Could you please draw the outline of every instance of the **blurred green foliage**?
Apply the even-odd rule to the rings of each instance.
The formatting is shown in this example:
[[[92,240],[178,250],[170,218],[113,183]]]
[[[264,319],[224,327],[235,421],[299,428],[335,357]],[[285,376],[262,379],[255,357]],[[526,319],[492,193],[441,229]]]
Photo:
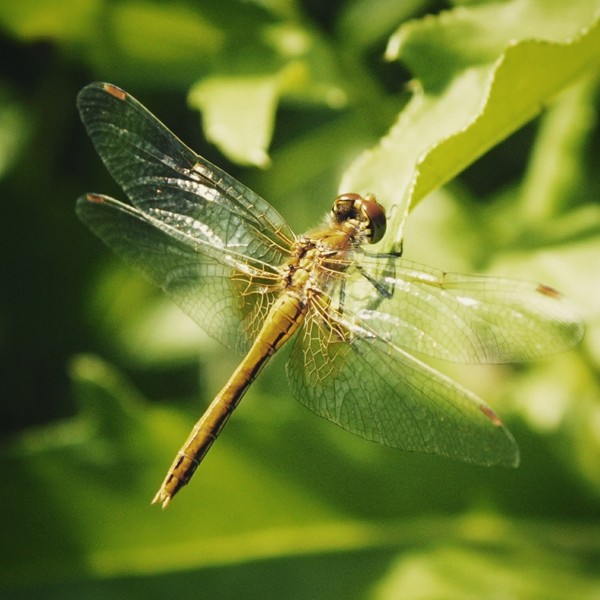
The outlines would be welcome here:
[[[0,301],[2,528],[0,547],[0,596],[10,598],[188,597],[247,598],[598,598],[600,594],[600,187],[598,122],[600,45],[597,0],[413,1],[194,1],[25,0],[0,3],[0,167],[2,282]],[[74,107],[76,91],[91,80],[107,80],[133,93],[185,141],[271,201],[298,232],[313,226],[327,210],[338,188],[377,192],[394,218],[395,242],[403,236],[405,257],[449,270],[481,271],[543,281],[562,290],[579,305],[588,325],[586,339],[578,350],[530,365],[491,367],[440,366],[489,401],[507,419],[521,447],[523,463],[518,470],[477,468],[433,457],[407,455],[362,441],[312,416],[290,398],[280,358],[259,378],[190,485],[163,514],[149,503],[175,452],[206,404],[235,367],[235,360],[165,299],[111,256],[74,218],[73,202],[85,190],[120,195],[86,138]]]

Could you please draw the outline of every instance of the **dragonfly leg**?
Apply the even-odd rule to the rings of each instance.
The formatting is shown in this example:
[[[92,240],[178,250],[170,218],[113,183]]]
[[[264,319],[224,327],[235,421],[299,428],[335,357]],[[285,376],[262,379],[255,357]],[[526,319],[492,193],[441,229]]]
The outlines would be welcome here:
[[[392,298],[394,289],[393,286],[388,286],[384,283],[376,279],[365,270],[361,266],[357,265],[357,268],[360,274],[368,280],[373,286],[384,298],[388,299]]]

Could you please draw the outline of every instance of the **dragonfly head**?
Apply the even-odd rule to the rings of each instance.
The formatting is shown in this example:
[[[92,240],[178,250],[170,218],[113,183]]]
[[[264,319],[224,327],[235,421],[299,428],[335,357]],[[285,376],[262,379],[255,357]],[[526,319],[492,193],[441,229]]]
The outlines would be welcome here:
[[[382,205],[378,203],[373,194],[366,194],[365,196],[355,193],[345,193],[338,196],[335,200],[332,209],[332,217],[335,223],[342,223],[351,220],[356,220],[361,223],[367,239],[368,243],[376,243],[382,239],[386,230],[386,218],[385,211]]]

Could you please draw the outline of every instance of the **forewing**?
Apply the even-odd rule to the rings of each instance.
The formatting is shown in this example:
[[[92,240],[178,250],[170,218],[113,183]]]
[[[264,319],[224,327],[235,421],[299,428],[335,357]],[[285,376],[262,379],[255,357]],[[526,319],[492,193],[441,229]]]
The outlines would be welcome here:
[[[236,268],[214,259],[205,253],[199,252],[192,242],[188,243],[185,237],[173,235],[165,228],[164,223],[154,223],[151,218],[134,207],[105,196],[89,195],[79,199],[76,208],[79,218],[117,254],[129,264],[159,286],[210,335],[232,349],[245,353],[254,339],[275,296],[277,278],[274,271],[265,270],[250,277]]]
[[[525,361],[567,350],[582,339],[584,326],[575,308],[557,291],[541,284],[512,279],[448,273],[403,260],[378,259],[358,256],[360,269],[349,269],[345,285],[344,312],[348,319],[363,323],[381,337],[404,349],[460,363],[497,363]]]
[[[346,322],[339,314],[336,321],[313,315],[308,318],[295,341],[287,367],[288,378],[294,395],[301,403],[320,416],[363,438],[408,451],[431,453],[482,465],[502,464],[515,467],[519,461],[518,449],[514,440],[495,413],[481,400],[443,375],[417,360],[393,344],[356,325]]]
[[[172,227],[193,231],[198,243],[204,244],[208,253],[212,246],[233,256],[242,255],[273,265],[280,265],[287,257],[287,250],[295,236],[279,214],[265,201],[245,186],[191,150],[129,94],[110,84],[95,83],[87,86],[78,95],[77,103],[82,120],[98,152],[111,174],[127,194],[132,203],[142,212],[165,222]]]

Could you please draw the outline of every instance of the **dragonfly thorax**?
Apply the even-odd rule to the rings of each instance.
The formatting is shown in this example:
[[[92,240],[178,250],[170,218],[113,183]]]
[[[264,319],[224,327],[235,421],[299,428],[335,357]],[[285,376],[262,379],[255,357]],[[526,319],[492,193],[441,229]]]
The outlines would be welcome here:
[[[353,192],[338,196],[333,206],[330,224],[298,237],[291,249],[292,256],[283,267],[281,280],[283,291],[299,299],[304,305],[309,304],[314,294],[326,288],[329,280],[337,277],[352,264],[351,251],[362,244],[378,242],[385,231],[385,212],[372,195],[362,196]]]

